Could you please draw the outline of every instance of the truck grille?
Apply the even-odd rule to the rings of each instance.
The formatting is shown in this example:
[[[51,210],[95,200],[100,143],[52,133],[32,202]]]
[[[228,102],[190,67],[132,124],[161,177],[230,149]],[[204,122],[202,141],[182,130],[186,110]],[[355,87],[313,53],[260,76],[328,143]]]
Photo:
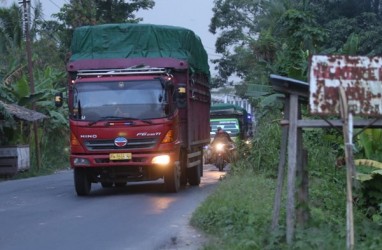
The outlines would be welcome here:
[[[93,140],[85,141],[84,143],[86,147],[89,151],[111,150],[141,149],[145,149],[152,148],[156,145],[157,139],[153,138],[144,138],[142,139],[128,139],[128,144],[123,147],[118,147],[114,144],[114,140]]]

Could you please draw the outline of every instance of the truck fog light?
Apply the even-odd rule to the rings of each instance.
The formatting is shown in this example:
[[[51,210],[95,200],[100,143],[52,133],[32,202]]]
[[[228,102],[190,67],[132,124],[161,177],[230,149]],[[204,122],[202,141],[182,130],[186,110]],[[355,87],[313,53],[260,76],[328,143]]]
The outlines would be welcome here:
[[[75,166],[82,165],[90,165],[90,163],[88,159],[84,158],[74,158],[73,163]]]
[[[154,164],[162,165],[166,165],[170,163],[170,157],[167,155],[159,155],[161,156],[157,156],[153,158],[151,162]]]

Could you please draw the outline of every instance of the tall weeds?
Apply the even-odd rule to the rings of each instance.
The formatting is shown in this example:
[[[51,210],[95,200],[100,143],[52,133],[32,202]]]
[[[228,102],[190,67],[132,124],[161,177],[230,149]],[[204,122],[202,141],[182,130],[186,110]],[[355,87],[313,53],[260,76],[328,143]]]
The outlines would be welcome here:
[[[244,170],[250,170],[256,172],[262,172],[274,176],[277,174],[277,169],[281,138],[281,126],[280,128],[281,112],[270,112],[262,117],[262,119],[258,121],[254,137],[249,146],[243,144],[239,145],[238,150],[241,152],[245,151],[245,153],[240,153],[241,159],[232,166],[232,172],[235,173]]]
[[[239,150],[240,159],[233,165],[231,171],[218,187],[216,192],[207,199],[194,213],[191,224],[204,230],[215,237],[205,249],[326,249],[346,249],[346,171],[345,167],[337,163],[339,158],[343,157],[343,142],[341,131],[330,129],[316,129],[304,130],[304,146],[308,151],[309,195],[308,205],[310,217],[307,223],[304,227],[297,226],[293,245],[287,245],[285,241],[285,192],[286,186],[284,186],[283,201],[280,218],[280,227],[275,231],[269,231],[272,218],[273,200],[275,190],[281,138],[281,129],[279,122],[281,115],[278,111],[265,116],[258,123],[256,134],[250,148],[240,145]],[[355,197],[354,208],[355,233],[357,249],[382,249],[382,241],[379,237],[382,225],[368,218],[363,208],[357,206],[357,197]]]

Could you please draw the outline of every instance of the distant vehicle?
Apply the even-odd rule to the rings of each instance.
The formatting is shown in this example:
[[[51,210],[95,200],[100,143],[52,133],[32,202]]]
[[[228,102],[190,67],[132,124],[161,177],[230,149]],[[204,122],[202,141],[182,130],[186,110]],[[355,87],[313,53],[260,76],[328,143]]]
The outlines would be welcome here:
[[[221,127],[224,131],[228,133],[233,141],[242,140],[249,143],[250,139],[252,136],[252,116],[243,108],[239,106],[231,104],[227,104],[219,103],[211,106],[210,113],[210,140],[212,141],[216,134],[218,128]],[[214,155],[215,149],[211,146],[213,145],[209,145],[204,148],[204,154],[203,158],[205,163],[214,163],[216,159],[215,160]],[[232,151],[232,148],[229,150]]]
[[[204,146],[209,143],[210,76],[207,55],[198,36],[190,30],[179,27],[143,24],[131,24],[123,23],[80,27],[75,30],[71,46],[71,57],[67,66],[68,76],[68,97],[70,129],[70,162],[74,172],[75,189],[78,195],[88,195],[91,190],[91,184],[100,182],[103,187],[123,186],[129,181],[144,181],[162,179],[168,192],[177,192],[182,184],[199,185],[203,170],[202,158]],[[62,94],[57,94],[56,106],[62,105]]]
[[[243,108],[239,106],[231,104],[212,104],[210,112],[210,128],[211,126],[210,135],[211,139],[215,136],[217,128],[220,127],[229,134],[234,141],[236,138],[240,139],[245,140],[252,136],[252,118],[250,114]]]
[[[218,127],[220,127],[230,135],[233,140],[234,140],[240,136],[240,127],[239,122],[237,118],[218,118],[214,119],[210,119],[210,124],[211,128],[210,135],[212,139],[216,134],[217,130]]]

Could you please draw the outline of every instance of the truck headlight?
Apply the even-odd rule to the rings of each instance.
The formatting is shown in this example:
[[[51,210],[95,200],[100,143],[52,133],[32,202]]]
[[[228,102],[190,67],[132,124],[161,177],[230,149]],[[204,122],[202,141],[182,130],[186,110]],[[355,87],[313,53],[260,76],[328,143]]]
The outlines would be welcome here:
[[[74,166],[85,165],[90,165],[90,163],[88,159],[84,158],[74,158],[73,162]]]
[[[162,165],[166,165],[170,163],[170,156],[166,155],[162,155],[158,156],[155,156],[152,160],[151,162],[154,164]]]

